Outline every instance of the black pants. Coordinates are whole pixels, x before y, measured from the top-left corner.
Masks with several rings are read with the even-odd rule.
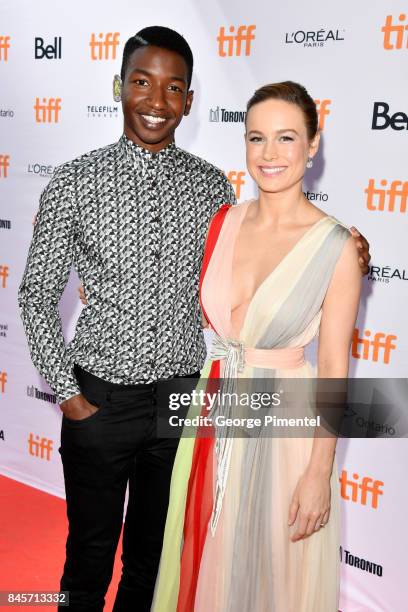
[[[150,610],[160,556],[169,496],[171,472],[178,443],[177,439],[161,439],[156,436],[157,407],[156,402],[156,384],[128,386],[115,385],[102,380],[76,366],[75,371],[82,393],[89,402],[98,406],[100,410],[84,420],[76,421],[63,417],[60,451],[63,463],[69,526],[64,571],[61,581],[61,590],[70,591],[70,605],[68,609],[72,612],[99,612],[103,610],[105,595],[111,580],[115,554],[122,526],[126,487],[129,482],[129,497],[123,536],[123,569],[113,612],[144,612]]]

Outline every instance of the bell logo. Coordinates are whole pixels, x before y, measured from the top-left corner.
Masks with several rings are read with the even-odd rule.
[[[254,32],[257,26],[253,25],[247,26],[243,25],[238,26],[237,32],[234,36],[235,30],[235,26],[230,26],[229,29],[230,34],[226,34],[224,26],[220,27],[219,34],[217,38],[218,44],[219,42],[218,52],[221,57],[241,56],[243,42],[245,42],[245,55],[248,56],[251,54],[251,41],[255,40]],[[226,46],[228,50],[224,50]]]
[[[91,60],[101,60],[116,59],[116,54],[119,43],[119,32],[109,32],[105,34],[99,33],[97,41],[96,35],[92,33],[89,45],[91,49]]]
[[[0,178],[7,178],[8,174],[8,170],[10,163],[9,164],[10,156],[8,155],[0,154]]]
[[[2,288],[6,288],[7,284],[7,279],[9,276],[9,267],[5,265],[0,265],[0,287]]]
[[[394,212],[396,208],[398,212],[407,213],[408,185],[408,181],[403,181],[395,180],[391,182],[389,187],[387,190],[388,181],[383,178],[380,182],[380,187],[376,187],[375,180],[371,178],[366,189],[364,191],[367,196],[366,206],[369,211],[379,211]]]
[[[59,123],[59,113],[61,110],[61,98],[42,98],[42,104],[37,96],[36,101],[34,106],[35,114],[35,121],[38,123]]]
[[[0,393],[3,394],[5,393],[5,389],[7,381],[7,373],[5,372],[0,371]]]
[[[364,337],[359,337],[359,330],[356,328],[353,333],[352,344],[352,356],[357,359],[370,360],[374,362],[379,362],[380,350],[383,354],[382,362],[389,365],[391,352],[397,348],[396,344],[393,344],[393,340],[397,340],[397,336],[391,334],[387,335],[381,332],[375,333],[373,339],[370,339],[372,333],[369,329],[363,332]],[[358,352],[360,347],[362,348],[362,353]]]
[[[403,48],[408,48],[408,37],[404,35],[408,29],[408,25],[406,22],[406,14],[401,13],[398,18],[399,24],[393,23],[393,16],[389,14],[386,18],[385,23],[381,30],[384,34],[384,38],[383,45],[385,50],[399,50]],[[403,46],[405,41],[405,47]]]
[[[30,433],[28,440],[29,454],[38,458],[43,459],[50,461],[51,455],[53,448],[53,440],[46,438],[41,438],[37,435],[34,437],[33,433]]]
[[[51,44],[45,45],[45,40],[41,37],[35,37],[34,42],[35,45],[34,54],[35,59],[62,59],[62,37],[54,37],[54,42]]]
[[[8,60],[8,50],[10,47],[10,36],[0,36],[0,60],[7,62]]]
[[[243,171],[230,171],[227,176],[229,182],[233,185],[235,192],[236,197],[239,201],[241,194],[241,187],[246,184],[244,178],[246,173]]]
[[[347,501],[351,501],[365,506],[369,503],[373,509],[378,509],[379,496],[383,495],[383,491],[381,488],[384,484],[384,482],[379,480],[375,480],[370,477],[365,477],[361,478],[361,482],[357,482],[360,478],[359,474],[353,473],[351,481],[348,478],[347,470],[343,470],[339,479],[341,485],[340,492],[342,498]]]
[[[372,122],[371,126],[372,130],[384,130],[389,128],[398,131],[408,130],[408,115],[404,112],[397,112],[393,114],[389,114],[390,107],[388,103],[384,102],[374,102]]]
[[[322,132],[323,131],[325,124],[325,119],[330,113],[330,109],[329,111],[328,107],[331,103],[331,100],[327,99],[317,100],[319,99],[313,101],[315,101],[318,116],[319,124],[319,128]]]

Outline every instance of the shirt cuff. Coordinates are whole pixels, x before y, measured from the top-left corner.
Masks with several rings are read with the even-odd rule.
[[[76,378],[72,370],[61,372],[54,384],[53,389],[56,394],[57,398],[57,402],[60,404],[65,401],[77,395],[82,394]]]

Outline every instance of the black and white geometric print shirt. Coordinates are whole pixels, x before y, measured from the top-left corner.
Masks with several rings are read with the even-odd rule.
[[[56,394],[60,403],[80,392],[73,370],[75,363],[97,376],[114,383],[136,384],[194,372],[202,368],[205,352],[198,298],[198,284],[205,238],[210,218],[222,204],[236,202],[233,189],[220,169],[172,144],[155,154],[136,145],[123,135],[117,143],[86,154],[59,167],[42,195],[25,271],[19,292],[19,304],[33,362]],[[80,315],[73,341],[66,346],[62,332],[58,304],[68,278],[72,264],[83,284],[88,303]]]

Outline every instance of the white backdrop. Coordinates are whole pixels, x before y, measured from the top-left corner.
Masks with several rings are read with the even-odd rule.
[[[358,226],[371,242],[372,272],[366,281],[352,351],[351,374],[360,377],[407,377],[408,343],[405,319],[408,272],[406,256],[408,180],[406,162],[408,116],[408,85],[405,78],[408,61],[408,5],[400,0],[328,3],[323,0],[277,2],[220,0],[138,3],[133,0],[70,2],[2,0],[0,11],[0,473],[63,497],[62,471],[58,454],[60,415],[54,396],[31,364],[17,307],[17,290],[21,279],[39,197],[55,166],[84,152],[117,140],[122,130],[121,107],[111,97],[111,76],[119,72],[124,42],[141,27],[164,24],[181,32],[191,44],[195,58],[193,111],[179,129],[176,143],[220,166],[234,182],[239,200],[254,195],[254,187],[245,169],[242,114],[248,98],[260,84],[290,79],[303,83],[318,102],[324,138],[317,162],[307,176],[305,190],[314,202],[347,224]],[[343,474],[342,591],[342,612],[402,612],[407,609],[406,516],[408,493],[405,486],[408,449],[405,440],[342,440],[338,450],[339,472]],[[71,338],[80,307],[76,292],[78,281],[73,273],[60,305],[67,339]],[[377,116],[373,118],[375,103],[379,103]]]

